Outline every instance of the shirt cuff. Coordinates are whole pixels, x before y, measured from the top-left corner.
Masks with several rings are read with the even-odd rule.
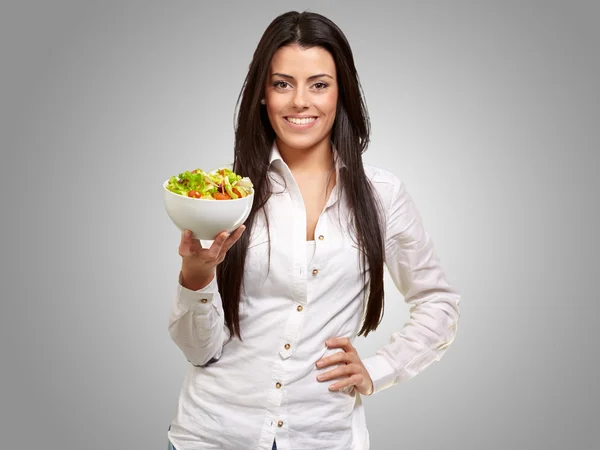
[[[373,391],[371,395],[390,387],[395,384],[396,371],[386,358],[380,355],[376,355],[365,359],[362,362],[370,376],[373,383]]]
[[[185,309],[202,314],[207,314],[211,309],[214,302],[214,297],[218,292],[218,286],[216,276],[213,279],[206,287],[195,291],[182,286],[181,281],[181,275],[180,273],[177,291],[177,297],[178,301]]]

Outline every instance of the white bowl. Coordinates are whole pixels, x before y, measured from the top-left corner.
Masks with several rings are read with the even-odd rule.
[[[254,196],[254,190],[247,197],[227,200],[212,200],[192,198],[173,193],[167,189],[168,179],[163,184],[165,209],[169,217],[181,232],[187,229],[191,230],[194,238],[201,240],[214,240],[218,234],[224,231],[230,233],[236,229],[245,222],[249,215],[252,207]]]

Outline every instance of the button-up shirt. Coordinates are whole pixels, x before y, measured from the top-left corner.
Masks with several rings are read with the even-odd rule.
[[[342,349],[327,349],[324,341],[333,337],[346,337],[352,342],[361,327],[364,303],[369,296],[362,277],[360,253],[350,226],[347,204],[337,182],[317,222],[314,241],[306,242],[306,211],[301,193],[289,168],[274,144],[268,176],[273,180],[273,193],[265,207],[270,225],[258,214],[251,232],[241,293],[239,316],[242,339],[232,338],[225,324],[222,302],[217,285],[228,280],[214,280],[203,289],[192,291],[178,284],[172,300],[168,327],[171,337],[190,363],[185,377],[168,437],[178,450],[270,450],[275,439],[279,450],[369,450],[369,439],[361,396],[353,387],[331,392],[327,387],[335,381],[319,382],[316,375],[335,369],[336,365],[317,370],[315,362]],[[416,207],[403,182],[391,172],[365,164],[365,171],[382,206],[386,269],[410,308],[410,317],[374,355],[360,355],[373,382],[374,394],[413,377],[442,356],[456,336],[460,296],[449,283]],[[336,156],[336,170],[338,174],[342,165]],[[269,239],[271,247],[270,268],[268,264]]]

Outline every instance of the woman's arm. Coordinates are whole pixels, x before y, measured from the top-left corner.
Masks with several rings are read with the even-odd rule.
[[[449,283],[435,251],[431,238],[424,228],[421,217],[403,182],[396,178],[396,184],[388,215],[385,239],[385,250],[386,266],[396,286],[410,307],[410,318],[403,328],[392,334],[390,342],[379,349],[375,356],[362,360],[373,382],[374,393],[411,378],[418,374],[433,362],[440,360],[448,347],[456,337],[460,295]]]
[[[169,317],[168,327],[171,338],[184,354],[189,362],[196,366],[204,366],[219,359],[225,342],[229,339],[229,332],[224,323],[224,316],[221,298],[218,291],[216,275],[206,287],[198,290],[191,290],[183,286],[181,272],[176,294],[173,299]]]
[[[224,345],[230,337],[229,330],[225,325],[223,308],[216,277],[216,267],[224,260],[226,252],[235,244],[245,230],[245,226],[241,225],[231,234],[222,231],[213,241],[200,241],[192,238],[191,230],[183,230],[178,254],[182,257],[182,267],[180,272],[177,293],[173,298],[169,317],[168,328],[172,339],[182,351],[190,363],[196,366],[203,366],[219,360]]]

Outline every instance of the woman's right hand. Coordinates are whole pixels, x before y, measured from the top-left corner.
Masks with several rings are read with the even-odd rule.
[[[190,230],[185,230],[182,234],[181,240],[178,251],[182,259],[181,277],[180,282],[182,286],[192,290],[198,290],[207,286],[214,279],[216,266],[223,261],[227,252],[241,236],[245,229],[245,225],[241,225],[230,235],[226,232],[220,233],[215,239],[209,248],[203,248],[199,240],[192,238],[192,234]]]

